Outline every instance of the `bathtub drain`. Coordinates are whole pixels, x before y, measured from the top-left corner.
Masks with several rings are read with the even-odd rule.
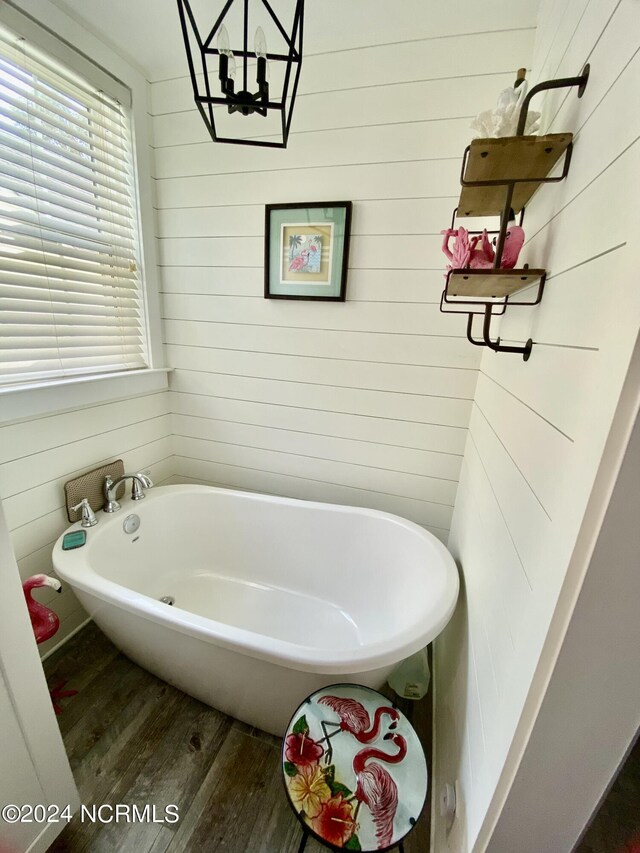
[[[161,602],[171,606],[173,605],[175,601],[174,597],[170,596],[164,596],[159,599]]]

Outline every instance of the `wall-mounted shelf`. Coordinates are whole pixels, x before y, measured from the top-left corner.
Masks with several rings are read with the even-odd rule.
[[[473,269],[453,270],[449,272],[445,289],[445,295],[452,297],[470,297],[495,299],[508,297],[539,282],[547,276],[545,270],[524,268],[522,269]]]
[[[501,216],[493,269],[453,269],[448,272],[439,310],[446,313],[468,313],[467,338],[474,345],[488,347],[497,352],[520,353],[527,362],[533,345],[531,338],[522,346],[506,346],[491,338],[490,329],[492,317],[503,315],[507,305],[537,305],[541,300],[546,279],[546,271],[542,269],[503,269],[501,263],[508,226],[518,212],[524,215],[524,208],[541,184],[562,181],[568,173],[572,151],[572,133],[524,136],[524,131],[530,101],[539,92],[551,89],[578,87],[578,98],[584,93],[590,70],[587,64],[580,76],[543,82],[533,87],[524,99],[515,136],[474,140],[464,151],[460,181],[462,188],[458,205],[453,217]],[[473,318],[475,314],[484,314],[482,340],[473,337]],[[513,295],[538,285],[529,301],[515,301]],[[564,155],[560,174],[553,177],[548,176]],[[519,76],[515,88],[525,78]],[[462,312],[457,306],[470,306]]]
[[[562,181],[568,172],[571,156],[572,133],[538,136],[508,137],[492,139],[475,140],[465,149],[461,177],[462,188],[458,208],[458,217],[501,216],[504,207],[505,189],[509,182],[515,183],[511,207],[514,213],[519,213],[542,183]],[[560,176],[551,178],[547,176],[564,153],[563,171]]]

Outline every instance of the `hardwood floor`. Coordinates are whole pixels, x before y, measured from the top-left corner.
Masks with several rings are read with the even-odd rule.
[[[179,808],[179,822],[103,823],[74,818],[50,848],[53,853],[71,852],[180,853],[191,851],[210,853],[297,853],[302,831],[287,802],[281,779],[279,739],[234,720],[178,691],[132,663],[113,646],[94,624],[90,624],[47,661],[44,667],[50,686],[65,678],[69,687],[79,691],[77,696],[62,701],[64,712],[57,718],[82,801],[87,806],[122,803],[155,806],[158,821],[164,816],[164,807],[172,803]],[[430,766],[431,696],[421,702],[405,703],[404,712],[413,716],[413,723],[425,747]],[[429,810],[428,803],[418,824],[405,843],[405,853],[429,853]],[[319,853],[327,849],[310,839],[305,851]]]
[[[640,737],[638,737],[618,775],[593,819],[584,837],[576,849],[576,853],[639,853],[640,849]]]

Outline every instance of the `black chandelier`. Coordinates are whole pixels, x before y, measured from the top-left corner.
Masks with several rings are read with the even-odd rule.
[[[249,0],[227,0],[208,35],[203,39],[198,28],[189,0],[177,0],[195,102],[213,140],[226,143],[278,148],[286,148],[301,68],[304,8],[304,0],[296,0],[290,35],[267,0],[255,0],[253,19],[259,19],[258,11],[283,50],[278,53],[269,53],[264,29],[260,24],[255,30],[253,51],[249,50]],[[241,121],[231,128],[228,116],[233,115],[270,117],[275,123],[248,126]],[[233,32],[233,24],[242,31],[242,49],[232,49],[225,20]],[[250,135],[235,137],[230,134],[244,132]],[[241,68],[237,68],[236,57],[241,59]],[[220,124],[226,125],[221,132]]]

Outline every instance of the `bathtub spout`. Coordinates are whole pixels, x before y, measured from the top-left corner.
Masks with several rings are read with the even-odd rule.
[[[120,509],[120,504],[116,499],[116,493],[119,486],[128,479],[132,479],[132,491],[131,495],[133,500],[141,500],[145,497],[144,490],[153,486],[153,482],[147,474],[143,472],[139,472],[131,474],[125,474],[115,481],[108,476],[104,480],[103,491],[105,501],[103,510],[108,513],[112,513]]]

